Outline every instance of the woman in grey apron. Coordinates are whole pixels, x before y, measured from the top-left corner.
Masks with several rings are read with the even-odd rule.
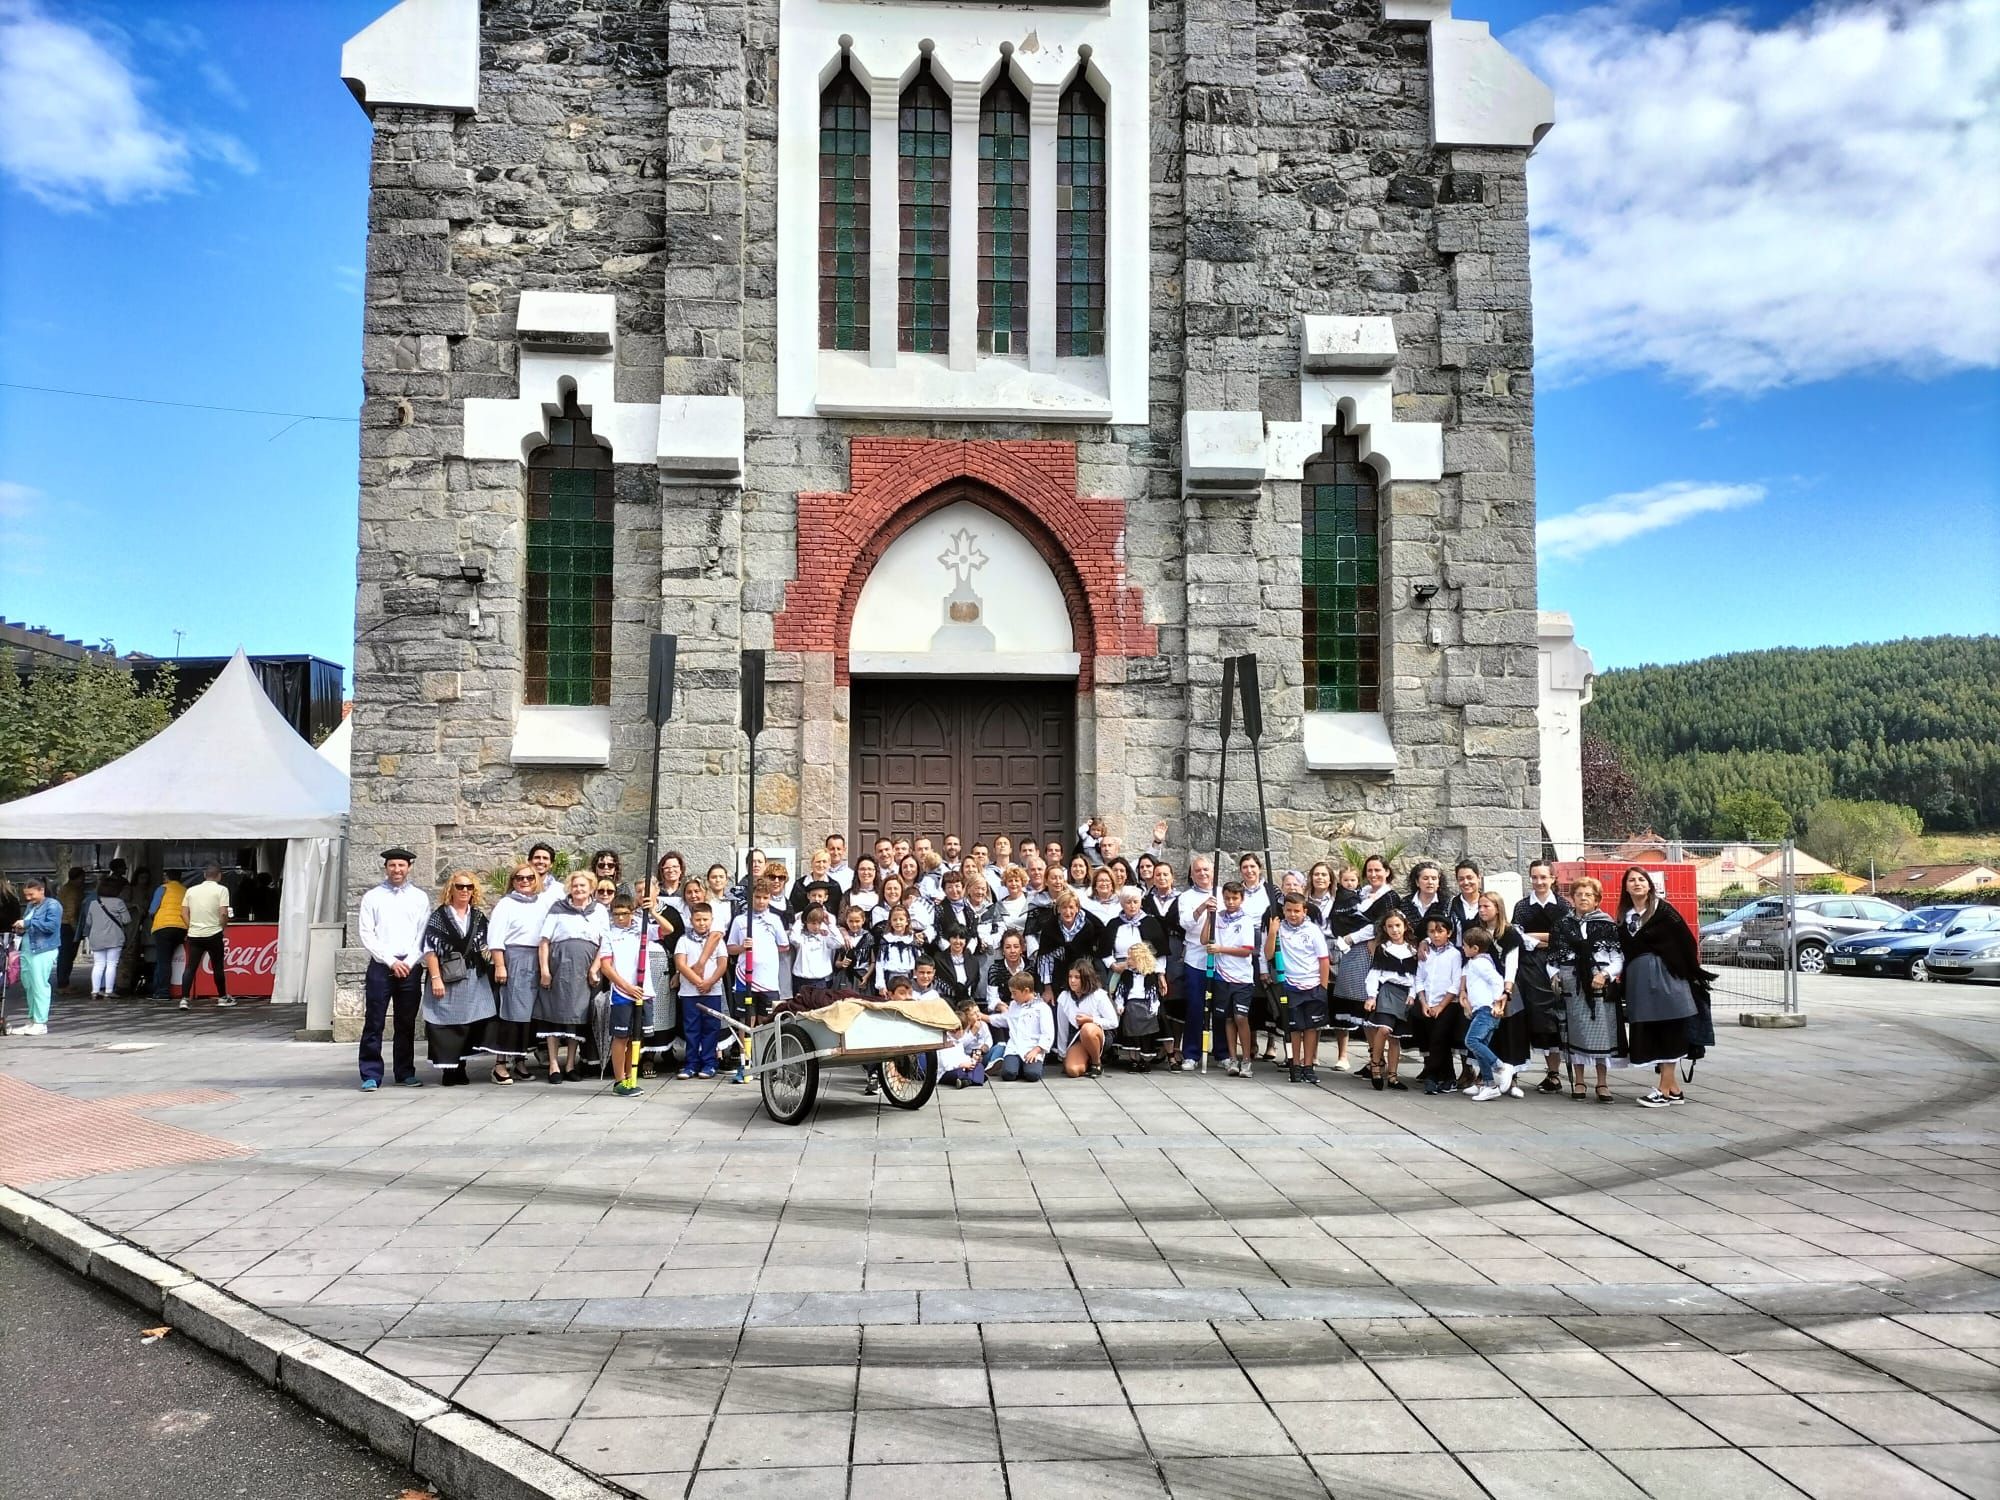
[[[509,892],[496,903],[488,924],[488,955],[494,967],[497,1015],[487,1028],[481,1049],[496,1058],[491,1080],[497,1084],[512,1084],[534,1055],[533,1021],[539,994],[539,943],[545,908],[541,896],[541,877],[531,864],[522,863],[511,872]]]
[[[1631,1062],[1656,1067],[1658,1087],[1637,1101],[1642,1107],[1661,1108],[1684,1103],[1679,1068],[1701,1057],[1713,1035],[1707,1016],[1709,986],[1715,977],[1700,966],[1696,941],[1684,917],[1662,897],[1649,872],[1632,866],[1621,880],[1619,933],[1624,953],[1624,998],[1630,1030]]]
[[[1584,1065],[1596,1065],[1596,1097],[1601,1104],[1613,1102],[1607,1071],[1612,1066],[1624,1066],[1626,1043],[1619,999],[1624,958],[1617,923],[1600,908],[1601,883],[1587,874],[1573,883],[1570,890],[1571,913],[1559,923],[1551,941],[1551,974],[1562,997],[1564,1045],[1571,1072],[1572,1098],[1585,1099]]]
[[[541,931],[539,961],[541,988],[535,1011],[536,1035],[546,1048],[551,1084],[581,1077],[581,1051],[588,1034],[595,968],[601,937],[591,875],[577,871],[568,878],[567,895],[550,906]]]
[[[457,870],[446,879],[446,901],[432,912],[423,935],[423,960],[427,981],[422,1007],[430,1064],[439,1070],[443,1087],[468,1083],[464,1064],[496,1009],[489,965],[488,920],[478,905],[478,878],[469,870]]]

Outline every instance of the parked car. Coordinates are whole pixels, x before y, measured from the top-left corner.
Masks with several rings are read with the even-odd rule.
[[[1928,960],[1936,943],[2000,927],[2000,906],[1935,905],[1915,908],[1876,931],[1835,941],[1827,951],[1827,965],[1833,973],[1902,977],[1921,982],[1931,977]]]
[[[1983,925],[1958,932],[1959,922],[1934,944],[1926,961],[1930,978],[1943,981],[2000,981],[2000,907],[1973,908],[1987,918]]]
[[[1754,915],[1774,916],[1782,912],[1781,898],[1771,897],[1748,902],[1700,926],[1700,955],[1705,964],[1732,964],[1738,962],[1738,950],[1744,924]]]
[[[1785,953],[1786,926],[1782,900],[1774,900],[1771,914],[1756,913],[1742,925],[1737,948],[1738,963],[1776,966],[1788,961],[1802,973],[1823,973],[1830,945],[1844,937],[1875,931],[1905,915],[1902,908],[1880,898],[1831,894],[1795,895],[1792,922],[1792,952]]]

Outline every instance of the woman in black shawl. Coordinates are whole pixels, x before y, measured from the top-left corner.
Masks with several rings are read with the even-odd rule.
[[[1624,998],[1628,1018],[1631,1063],[1656,1066],[1659,1086],[1637,1101],[1642,1107],[1659,1108],[1684,1103],[1679,1067],[1700,1058],[1714,1038],[1709,1006],[1709,987],[1716,976],[1700,966],[1697,943],[1684,917],[1660,895],[1651,875],[1640,867],[1630,867],[1621,880],[1619,935],[1624,955]]]
[[[488,918],[478,904],[479,878],[469,870],[457,870],[447,878],[445,901],[434,910],[427,922],[422,945],[427,984],[422,1008],[430,1063],[440,1071],[442,1086],[462,1085],[468,1082],[464,1066],[467,1055],[479,1048],[485,1028],[497,1012],[489,951]]]

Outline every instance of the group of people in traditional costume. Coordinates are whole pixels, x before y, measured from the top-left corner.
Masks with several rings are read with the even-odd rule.
[[[1332,1068],[1380,1090],[1406,1091],[1404,1053],[1421,1054],[1423,1091],[1487,1102],[1525,1095],[1520,1080],[1542,1059],[1539,1092],[1612,1102],[1611,1070],[1644,1066],[1655,1078],[1637,1103],[1656,1109],[1685,1102],[1684,1075],[1714,1042],[1708,984],[1693,932],[1645,868],[1625,869],[1609,909],[1599,880],[1579,873],[1559,892],[1551,862],[1530,864],[1525,894],[1509,904],[1469,857],[1451,869],[1420,859],[1401,878],[1379,854],[1355,866],[1322,861],[1271,882],[1254,852],[1220,886],[1212,857],[1197,852],[1178,868],[1164,846],[1165,824],[1135,859],[1094,819],[1073,840],[884,838],[850,864],[845,836],[832,833],[797,875],[753,849],[740,879],[718,863],[697,878],[677,850],[629,884],[613,849],[559,880],[552,846],[535,844],[489,907],[479,875],[456,869],[436,906],[409,882],[411,852],[384,850],[385,880],[363,897],[358,932],[370,955],[360,1062],[363,1089],[418,1084],[412,1033],[420,1011],[431,1065],[446,1085],[463,1084],[477,1058],[497,1085],[537,1076],[558,1084],[597,1070],[624,1096],[665,1071],[687,1080],[746,1077],[744,1050],[725,1018],[752,1025],[782,1003],[808,1008],[842,998],[943,1000],[959,1019],[933,1063],[948,1086],[1102,1075],[1107,1063],[1252,1077],[1259,1061],[1296,1083],[1318,1085],[1321,1045],[1331,1042]],[[385,1075],[381,1046],[389,1017],[396,1021],[393,1066]]]

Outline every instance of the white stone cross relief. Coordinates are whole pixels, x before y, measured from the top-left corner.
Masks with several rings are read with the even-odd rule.
[[[976,536],[967,528],[962,527],[951,537],[951,545],[937,558],[941,564],[956,574],[957,584],[961,587],[969,585],[971,573],[987,565],[989,558],[976,546]]]
[[[983,623],[983,602],[971,585],[971,574],[987,565],[989,558],[977,545],[977,535],[962,526],[951,537],[950,544],[936,559],[953,577],[954,585],[943,602],[943,621],[931,640],[931,651],[993,651],[996,646],[995,636]]]

